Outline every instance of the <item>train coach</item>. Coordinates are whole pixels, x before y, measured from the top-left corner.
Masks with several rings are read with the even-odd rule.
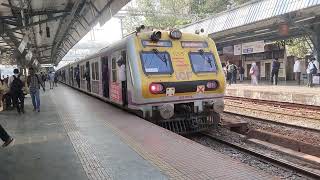
[[[81,60],[63,67],[56,72],[60,77],[60,81],[68,85],[95,96],[103,100],[114,104],[120,107],[134,112],[145,119],[177,133],[182,134],[192,133],[206,130],[217,124],[220,120],[220,114],[224,108],[224,104],[223,100],[225,89],[225,80],[224,75],[214,41],[207,37],[195,34],[183,33],[178,30],[164,31],[142,31],[142,30],[124,38],[120,41],[101,50],[97,53]]]

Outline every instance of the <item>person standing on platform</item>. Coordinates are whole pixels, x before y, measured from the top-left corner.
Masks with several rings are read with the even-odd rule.
[[[30,94],[32,99],[32,102],[34,109],[32,110],[40,112],[40,91],[39,93],[40,85],[41,85],[43,89],[44,92],[45,90],[45,88],[43,84],[42,83],[41,79],[35,72],[33,68],[29,68],[29,71],[30,75],[28,77],[27,83],[30,90]]]
[[[232,63],[228,66],[229,81],[229,85],[233,84],[231,83],[236,83],[237,70],[237,66]]]
[[[13,102],[13,106],[17,108],[17,112],[20,114],[21,112],[24,113],[24,96],[22,88],[23,90],[24,85],[20,78],[19,71],[18,69],[14,69],[14,73],[12,82],[10,84],[10,93],[12,97]]]
[[[242,82],[244,80],[244,76],[245,70],[242,65],[241,67],[240,65],[239,70],[239,74],[240,82]]]
[[[295,78],[297,82],[298,85],[300,85],[301,80],[300,82],[301,76],[301,69],[300,60],[298,59],[297,58],[294,64],[293,71],[295,74]]]
[[[315,60],[315,58],[312,58],[308,60],[307,73],[308,84],[307,85],[308,87],[312,87],[313,85],[313,75],[317,74],[317,68],[314,62]]]
[[[271,81],[271,83],[277,85],[278,81],[278,75],[280,67],[280,61],[279,63],[278,58],[274,58],[276,59],[273,59],[272,64]]]
[[[254,85],[258,85],[258,80],[259,70],[255,62],[253,62],[250,69],[250,72],[249,72],[251,76],[251,84]]]
[[[1,140],[5,143],[1,146],[3,147],[6,147],[11,144],[14,140],[5,130],[0,124],[0,136]]]

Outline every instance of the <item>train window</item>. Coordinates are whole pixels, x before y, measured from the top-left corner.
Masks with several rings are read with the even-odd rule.
[[[146,73],[144,74],[172,74],[173,72],[173,70],[170,56],[168,52],[160,52],[156,50],[152,50],[154,51],[144,51],[140,53],[144,72]]]
[[[190,51],[189,56],[192,66],[192,68],[195,73],[210,72],[216,72],[217,70],[217,68],[214,56],[213,55],[211,52],[205,52],[201,51],[199,52],[191,52]]]
[[[117,68],[116,70],[117,67],[116,62],[116,58],[114,58],[116,57],[112,58],[112,82],[116,82],[117,80]]]

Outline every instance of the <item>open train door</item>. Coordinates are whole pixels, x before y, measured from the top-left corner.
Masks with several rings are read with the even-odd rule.
[[[127,87],[126,68],[126,51],[117,51],[112,54],[112,58],[111,60],[112,64],[111,68],[111,72],[110,93],[110,97],[111,101],[118,104],[123,106],[127,106],[128,105],[127,94]]]
[[[109,80],[110,82],[109,73],[110,75],[109,70],[108,56],[106,56],[101,58],[101,65],[102,79],[102,83],[103,95],[104,97],[109,99],[110,98],[109,91]]]

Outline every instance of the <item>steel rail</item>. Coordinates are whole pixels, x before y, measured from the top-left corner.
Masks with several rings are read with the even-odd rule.
[[[224,96],[225,99],[236,100],[248,101],[262,103],[266,104],[270,104],[274,106],[276,105],[288,108],[292,107],[296,108],[311,109],[316,111],[320,111],[320,106],[318,106],[306,104],[295,103],[289,102],[267,100],[257,99],[241,97],[231,96]]]
[[[240,116],[245,118],[252,119],[258,121],[260,121],[273,124],[276,125],[286,126],[289,127],[297,129],[305,130],[313,132],[320,133],[320,129],[313,128],[307,127],[291,124],[275,121],[262,118],[246,115],[236,113],[227,111],[224,111],[225,114],[235,115],[236,116]]]
[[[276,164],[289,169],[294,170],[302,174],[316,179],[320,179],[320,174],[304,167],[296,164],[279,159],[266,154],[263,154],[251,148],[247,148],[239,144],[233,143],[219,138],[214,136],[208,132],[204,132],[200,134],[202,134],[216,141],[229,146],[236,149],[254,156],[260,158],[260,159],[268,161],[274,164]]]

